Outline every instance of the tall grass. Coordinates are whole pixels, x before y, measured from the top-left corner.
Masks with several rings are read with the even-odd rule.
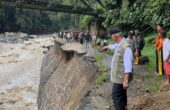
[[[156,65],[155,67],[156,63],[156,55],[154,45],[154,40],[156,36],[156,34],[149,34],[151,35],[147,35],[145,38],[145,42],[146,42],[143,52],[142,50],[142,55],[144,56],[148,56],[150,61],[148,64],[148,66],[153,70],[155,70]],[[170,38],[170,32],[167,32],[167,37]]]
[[[148,56],[150,61],[149,61],[148,65],[153,71],[155,68],[156,62],[156,58],[154,44],[153,42],[156,35],[157,34],[153,34],[151,35],[147,35],[149,36],[145,37],[145,43],[146,43],[144,48],[142,52],[143,57],[144,56]]]
[[[145,40],[146,44],[143,51],[142,50],[142,55],[144,56],[148,56],[150,61],[149,62],[147,66],[154,72],[156,68],[156,55],[154,45],[154,40],[156,36],[156,34],[151,34],[147,36],[146,35]],[[158,92],[160,89],[160,87],[162,80],[165,80],[165,76],[157,76],[153,73],[154,74],[144,73],[144,76],[146,79],[144,83],[144,90],[152,92]],[[170,34],[169,32],[167,35],[168,37]]]
[[[99,71],[99,73],[97,77],[96,82],[98,84],[103,84],[101,83],[105,82],[109,80],[109,71],[108,73],[107,68],[103,63],[103,58],[102,54],[96,54],[96,60],[97,62],[96,63],[98,67]]]

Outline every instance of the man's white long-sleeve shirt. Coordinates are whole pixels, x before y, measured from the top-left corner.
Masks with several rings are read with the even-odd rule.
[[[133,53],[130,47],[127,47],[125,50],[125,52],[123,56],[123,60],[124,68],[124,70],[125,68],[124,73],[131,73],[132,71],[132,67],[133,57]],[[122,43],[126,42],[126,39],[123,38],[119,43],[116,43],[109,46],[109,49],[114,50],[115,53],[117,51],[117,47],[118,49],[119,47]],[[110,76],[111,79],[110,80],[112,81],[112,73],[113,69],[114,55],[113,56],[111,64],[111,78]]]

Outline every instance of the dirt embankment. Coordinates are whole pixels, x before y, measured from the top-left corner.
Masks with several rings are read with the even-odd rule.
[[[83,46],[77,43],[67,44],[60,39],[55,40],[55,46],[46,56],[43,61],[41,72],[41,76],[40,81],[38,99],[38,109],[41,110],[73,110],[78,109],[82,98],[84,97],[89,89],[93,84],[95,81],[96,74],[97,72],[97,68],[94,63],[95,59],[94,55],[92,55],[93,51],[91,49],[87,50],[84,49]]]
[[[156,75],[153,70],[149,69],[146,65],[134,65],[134,79],[130,84],[130,86],[127,93],[128,93],[128,109],[131,110],[170,110],[170,85],[163,85],[162,82],[163,81],[165,80],[164,77]],[[96,84],[89,94],[83,100],[83,104],[80,110],[114,110],[114,106],[113,106],[111,93],[112,89],[112,83],[109,81],[107,81],[100,84]],[[99,53],[98,51],[95,53],[103,55],[102,56],[102,63],[108,67],[109,69],[112,56],[103,53]]]
[[[165,76],[157,76],[155,72],[152,70],[146,65],[134,65],[134,80],[130,83],[130,87],[128,89],[128,109],[131,110],[170,110],[170,85],[165,85],[161,82],[165,81]],[[102,90],[104,94],[107,94],[104,96],[109,96],[111,100],[111,92],[107,92],[106,90],[109,90],[111,88],[112,84],[109,84],[111,85],[107,87],[107,85],[111,82],[106,82],[101,85],[98,85],[98,88],[95,89],[95,91],[104,86],[106,88]],[[111,60],[112,56],[111,56],[101,53],[103,56],[103,62],[106,66]],[[105,108],[107,108],[106,106],[108,106],[110,102],[111,106],[113,105],[108,99],[108,101],[105,105]],[[107,110],[114,110],[114,108],[113,107],[109,107],[109,109]],[[103,99],[107,99],[107,97],[103,97]],[[99,110],[101,108],[97,109]],[[110,65],[109,63],[108,65]]]
[[[89,57],[92,53],[94,54],[92,49],[89,49],[88,55],[85,50],[80,45],[76,44],[66,45],[61,41],[56,43],[54,47],[47,55],[44,59],[42,69],[41,66],[42,58],[47,51],[50,46],[53,45],[53,40],[52,35],[45,35],[39,36],[33,35],[29,35],[22,33],[8,33],[0,34],[0,77],[0,110],[37,110],[37,103],[36,103],[38,92],[38,88],[40,73],[40,67],[41,69],[41,78],[39,94],[39,102],[38,100],[40,110],[74,110],[75,108],[79,110],[114,110],[113,105],[111,99],[111,95],[112,83],[108,81],[103,83],[100,85],[95,85],[90,92],[88,88],[92,85],[95,80],[96,70],[93,62],[95,58]],[[148,67],[139,65],[134,67],[134,79],[130,86],[128,90],[128,95],[129,103],[128,101],[129,110],[170,110],[170,86],[163,86],[160,82],[166,79],[155,75],[153,71],[150,71]],[[100,52],[103,56],[103,64],[109,67],[112,56],[106,55]],[[79,102],[81,103],[79,108]]]

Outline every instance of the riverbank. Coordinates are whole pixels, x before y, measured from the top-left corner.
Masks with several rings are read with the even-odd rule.
[[[165,77],[159,76],[156,75],[152,68],[151,68],[147,65],[134,65],[134,79],[130,84],[130,86],[128,90],[128,106],[129,110],[169,110],[170,107],[169,106],[170,98],[169,100],[170,92],[170,86],[163,85],[163,81],[165,80]],[[114,110],[114,109],[111,98],[111,94],[112,84],[109,80],[109,78],[101,74],[106,74],[109,76],[110,71],[106,71],[108,72],[99,72],[99,76],[97,77],[102,77],[100,81],[97,81],[101,83],[97,84],[96,85],[94,89],[89,97],[98,97],[96,98],[90,98],[95,100],[93,101],[96,102],[100,102],[100,100],[104,100],[103,103],[92,103],[95,105],[91,106],[95,108],[91,109],[92,110]],[[110,63],[112,58],[112,56],[105,53],[102,53],[97,51],[97,56],[96,56],[99,63],[98,68],[99,66],[99,70],[105,66],[105,68],[109,68]]]
[[[50,47],[53,46],[53,39],[54,35],[44,35],[40,36],[32,35],[27,41],[27,36],[22,39],[17,37],[14,35],[10,36],[10,40],[5,40],[6,42],[1,42],[0,45],[1,52],[0,55],[0,77],[1,75],[0,84],[0,110],[37,110],[37,102],[38,88],[40,76],[40,71],[42,59],[47,52]],[[147,65],[134,65],[134,80],[132,81],[128,90],[129,110],[169,110],[170,101],[169,97],[170,93],[170,86],[165,86],[161,83],[164,81],[164,77],[157,76],[151,68]],[[110,64],[112,56],[95,50],[97,60],[97,64],[99,68],[99,72],[102,76],[98,79],[99,75],[97,77],[96,83],[93,87],[93,89],[88,92],[82,100],[80,110],[114,110],[111,95],[112,84],[109,80]],[[21,42],[15,42],[11,41],[12,36],[22,40]],[[150,50],[145,49],[143,50],[149,53],[151,49],[149,46]],[[148,57],[152,58],[152,54]]]

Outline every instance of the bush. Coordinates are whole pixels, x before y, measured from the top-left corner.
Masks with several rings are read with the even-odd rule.
[[[103,73],[99,73],[97,77],[96,82],[98,84],[103,84],[101,83],[105,82],[109,80],[109,72],[105,72]]]
[[[102,61],[103,59],[102,54],[96,54],[96,59],[97,63],[96,61],[99,71],[99,75],[98,73],[96,81],[97,84],[101,84],[101,83],[109,80],[109,76],[108,69],[105,65],[104,66]]]

